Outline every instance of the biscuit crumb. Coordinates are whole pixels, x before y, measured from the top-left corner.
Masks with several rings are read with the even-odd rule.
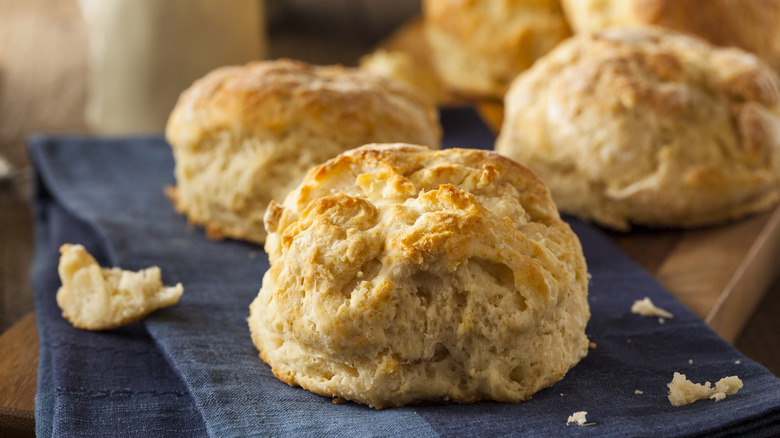
[[[634,393],[636,395],[642,395],[643,393],[643,391],[639,390],[635,390]]]
[[[689,404],[699,400],[709,399],[713,399],[717,401],[723,400],[726,396],[735,394],[743,385],[742,381],[736,376],[725,377],[716,382],[714,389],[709,381],[702,385],[687,380],[686,375],[675,372],[672,381],[667,385],[670,391],[668,397],[671,404],[675,406],[680,406]]]
[[[569,416],[567,420],[567,427],[571,422],[579,426],[585,426],[595,424],[593,423],[586,423],[586,419],[587,411],[578,411]]]
[[[741,360],[736,360],[734,363],[739,365],[740,363],[741,365]]]
[[[688,362],[688,364],[693,364],[694,360],[693,362],[693,359],[689,359]]]
[[[725,399],[726,395],[725,393],[720,392],[716,393],[715,393],[708,398],[713,399],[716,401],[720,401],[724,399]]]
[[[117,268],[101,268],[96,261],[82,245],[65,244],[60,247],[61,256],[59,262],[58,271],[62,284],[56,295],[56,301],[62,310],[62,314],[74,327],[87,330],[105,330],[119,327],[137,321],[155,310],[177,303],[183,292],[181,282],[173,287],[166,287],[162,285],[160,268],[155,266],[136,272],[128,271]]]
[[[590,342],[589,344],[589,348],[591,349],[595,349],[597,346],[598,345],[594,342]]]
[[[347,400],[341,397],[340,397],[337,396],[332,399],[332,404],[343,404],[347,403]]]
[[[659,319],[659,323],[663,324],[662,318],[673,318],[673,315],[669,312],[665,310],[655,306],[652,302],[649,297],[645,297],[644,299],[635,301],[631,308],[632,313],[650,317],[655,316],[661,317]]]

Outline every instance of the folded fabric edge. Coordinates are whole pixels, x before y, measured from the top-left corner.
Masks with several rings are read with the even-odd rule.
[[[725,425],[721,429],[699,432],[688,436],[687,438],[723,438],[737,436],[749,436],[755,438],[767,438],[780,436],[780,407],[760,416],[750,418]]]
[[[40,315],[40,291],[43,286],[40,282],[44,275],[45,270],[52,268],[45,258],[52,243],[48,229],[45,225],[44,207],[38,203],[34,201],[35,227],[35,243],[34,256],[30,271],[30,282],[33,288],[36,314],[36,323],[39,341],[39,356],[37,378],[37,387],[35,401],[35,427],[36,435],[40,437],[51,437],[53,432],[54,393],[53,389],[50,348],[48,338],[48,325],[45,318]],[[38,193],[41,189],[40,184],[36,179],[33,197],[37,199]]]
[[[49,336],[49,326],[46,316],[41,314],[41,310],[46,304],[42,302],[44,291],[50,288],[45,284],[47,277],[57,270],[59,252],[49,227],[49,211],[54,203],[76,220],[86,225],[98,238],[104,264],[114,264],[117,259],[113,249],[99,227],[92,223],[86,218],[76,213],[76,209],[68,207],[56,191],[39,168],[46,160],[40,160],[43,149],[51,145],[51,138],[43,136],[36,136],[28,139],[28,151],[34,170],[34,183],[31,203],[33,207],[35,218],[35,237],[34,256],[29,274],[34,296],[37,329],[39,334],[39,359],[35,407],[35,420],[36,436],[53,436],[55,428],[54,420],[56,400],[52,364],[53,360]],[[166,363],[181,381],[182,377],[177,369],[171,365],[166,356]],[[150,335],[154,348],[159,350],[160,346],[155,338]],[[198,412],[203,422],[203,412]],[[95,141],[89,138],[84,141]],[[192,394],[189,397],[192,402]]]
[[[58,185],[51,182],[47,176],[53,173],[48,167],[48,161],[44,159],[45,149],[57,147],[54,143],[55,139],[59,140],[65,138],[72,140],[82,140],[86,142],[98,141],[92,137],[78,136],[61,136],[53,137],[40,134],[29,136],[27,143],[28,154],[34,170],[36,187],[33,194],[34,198],[43,197],[54,200],[70,214],[75,218],[90,226],[102,242],[110,242],[109,238],[100,227],[90,221],[89,217],[81,213],[78,208],[68,204],[68,197],[59,192]],[[106,264],[117,265],[118,257],[111,245],[103,245],[107,257]],[[100,138],[100,142],[107,141],[119,142],[123,140],[117,138],[105,140]]]

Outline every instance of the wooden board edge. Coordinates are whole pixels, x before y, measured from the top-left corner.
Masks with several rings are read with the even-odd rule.
[[[35,395],[37,391],[37,367],[39,356],[39,345],[35,314],[32,311],[0,335],[0,429],[5,437],[5,432],[34,430]]]
[[[24,411],[0,407],[0,436],[11,438],[16,437],[31,437],[35,435],[35,422],[34,411]]]
[[[779,276],[780,272],[780,227],[780,206],[774,210],[758,237],[726,286],[711,310],[705,320],[716,332],[732,344],[737,338],[764,295],[764,293]],[[753,292],[746,294],[740,292],[745,290]]]

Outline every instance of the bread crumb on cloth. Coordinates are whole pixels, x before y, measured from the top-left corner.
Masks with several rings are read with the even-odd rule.
[[[728,395],[733,395],[743,387],[743,382],[736,376],[725,377],[716,382],[714,389],[709,381],[702,385],[689,381],[683,373],[675,372],[672,381],[667,385],[670,391],[668,397],[671,404],[675,406],[681,406],[689,404],[699,400],[709,399],[713,399],[717,401],[723,400]]]
[[[183,286],[179,283],[171,288],[162,285],[160,268],[155,266],[136,272],[123,270],[117,267],[111,268],[101,268],[91,254],[81,245],[66,244],[60,247],[61,254],[58,269],[62,285],[57,292],[56,299],[63,315],[74,327],[87,330],[106,330],[129,324],[138,320],[158,309],[177,303],[183,292]]]
[[[569,416],[567,420],[567,427],[571,422],[579,426],[586,426],[596,424],[594,423],[587,423],[586,414],[587,416],[587,411],[578,411]]]
[[[655,316],[659,317],[659,323],[663,323],[663,318],[673,318],[673,314],[661,308],[655,306],[652,302],[649,297],[645,297],[644,299],[635,301],[631,308],[632,313],[644,316],[651,317]]]

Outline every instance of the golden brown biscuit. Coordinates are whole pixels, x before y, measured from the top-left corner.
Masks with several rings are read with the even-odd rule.
[[[397,29],[386,38],[381,41],[378,48],[360,59],[360,68],[367,70],[378,75],[403,82],[421,91],[433,99],[438,106],[464,105],[461,101],[449,92],[440,78],[436,74],[431,57],[431,50],[426,38],[423,17],[413,18]]]
[[[708,43],[664,28],[612,28],[592,35],[580,34],[568,40],[517,78],[505,100],[505,118],[495,150],[531,167],[546,181],[560,210],[618,229],[628,229],[631,223],[655,227],[698,226],[726,221],[772,207],[780,196],[780,84],[774,72],[753,55],[737,49],[716,48]]]
[[[447,94],[441,82],[429,66],[421,63],[412,55],[408,52],[397,50],[388,50],[378,49],[361,58],[359,67],[364,70],[386,78],[402,82],[429,96],[432,100],[438,104],[446,103],[450,98]]]
[[[736,46],[755,53],[776,70],[780,70],[780,1],[774,0],[562,0],[565,13],[573,29],[577,32],[587,32],[599,30],[609,26],[654,25],[661,26],[696,35],[720,46]]]
[[[501,99],[515,76],[571,34],[558,0],[494,0],[490,1],[468,0],[427,0],[422,3],[426,30],[435,67],[441,79],[454,90],[468,95]]]
[[[245,66],[219,68],[198,81],[182,94],[168,122],[165,136],[173,148],[177,186],[170,194],[180,212],[187,214],[191,222],[204,225],[212,238],[228,237],[262,243],[265,237],[262,219],[267,205],[273,199],[281,200],[300,180],[308,169],[344,151],[370,142],[407,141],[439,147],[441,131],[435,106],[428,98],[405,86],[359,70],[333,66],[321,67],[288,60],[249,63]]]
[[[406,144],[368,145],[343,154],[313,169],[281,205],[272,202],[265,219],[269,234],[266,246],[271,262],[259,294],[250,307],[249,325],[253,342],[279,379],[325,396],[335,396],[380,408],[427,402],[521,401],[561,379],[587,352],[588,342],[584,332],[589,316],[586,266],[578,238],[561,219],[546,187],[534,173],[512,161],[492,152],[463,149],[433,150]]]

